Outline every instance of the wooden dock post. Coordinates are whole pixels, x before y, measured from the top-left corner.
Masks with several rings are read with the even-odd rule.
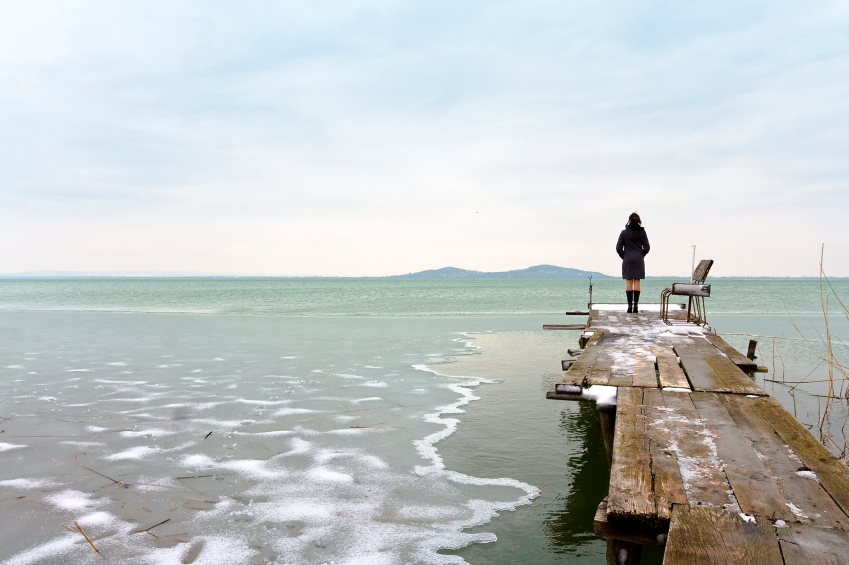
[[[752,361],[754,361],[756,357],[755,353],[758,341],[754,340],[749,340],[748,348],[746,357]]]
[[[612,468],[612,461],[615,430],[616,410],[616,406],[602,406],[597,411],[598,417],[600,422],[602,435],[608,466],[610,468]]]
[[[607,537],[606,565],[639,565],[641,558],[642,548],[641,544],[612,537]],[[602,435],[608,467],[612,468],[616,418],[616,406],[605,405],[598,408],[597,412],[601,426]]]
[[[639,565],[641,559],[642,545],[626,541],[613,538],[608,538],[607,545],[606,560],[607,565]]]

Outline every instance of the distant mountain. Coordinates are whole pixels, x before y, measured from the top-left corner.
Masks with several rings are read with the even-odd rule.
[[[586,280],[590,275],[595,279],[611,279],[615,278],[596,272],[580,270],[549,265],[539,265],[524,269],[499,272],[482,272],[450,267],[434,270],[429,270],[408,274],[383,277],[389,279],[434,280],[566,280]]]

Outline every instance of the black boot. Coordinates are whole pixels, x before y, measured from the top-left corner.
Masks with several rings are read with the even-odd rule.
[[[633,311],[633,297],[634,291],[626,290],[626,293],[628,305],[627,313],[632,313]]]
[[[633,308],[632,312],[634,313],[638,313],[638,304],[640,295],[640,291],[636,290],[638,291],[633,291]]]

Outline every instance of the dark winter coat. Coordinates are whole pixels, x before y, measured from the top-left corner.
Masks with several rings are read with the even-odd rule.
[[[645,269],[644,256],[649,253],[650,247],[646,233],[643,227],[635,223],[629,223],[621,233],[616,246],[617,254],[623,259],[622,270],[622,279],[645,279]]]

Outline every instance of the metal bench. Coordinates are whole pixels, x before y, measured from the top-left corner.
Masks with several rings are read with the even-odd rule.
[[[710,296],[711,286],[704,283],[713,264],[713,260],[702,260],[694,270],[691,282],[687,283],[674,283],[671,288],[667,288],[661,291],[661,300],[660,317],[666,324],[671,325],[669,318],[669,297],[674,296],[688,296],[688,302],[686,323],[694,323],[698,325],[706,325],[706,312],[704,298]]]

